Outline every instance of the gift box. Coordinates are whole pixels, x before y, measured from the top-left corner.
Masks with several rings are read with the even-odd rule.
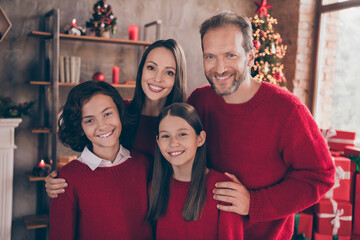
[[[344,156],[349,158],[351,160],[350,179],[350,202],[353,203],[354,203],[355,183],[355,174],[359,172],[360,162],[360,147],[348,146],[346,146],[344,150]]]
[[[335,165],[335,183],[333,187],[323,196],[323,198],[339,200],[350,201],[350,172],[351,164],[350,159],[343,157],[333,157],[333,158]]]
[[[292,239],[302,239],[306,240],[308,239],[310,240],[312,236],[313,222],[313,216],[314,215],[302,212],[301,212],[296,214],[295,215],[295,221],[294,234]]]
[[[314,240],[352,240],[351,236],[342,236],[334,235],[336,236],[331,235],[316,233],[315,231],[314,236]]]
[[[338,201],[331,199],[322,199],[314,206],[315,216],[315,232],[322,234],[334,235],[345,236],[351,236],[352,214],[352,207],[351,203],[344,201]]]
[[[356,187],[355,191],[354,210],[353,229],[353,233],[359,235],[360,235],[360,174],[356,174],[356,180],[355,187]]]
[[[339,157],[343,155],[344,152],[342,151],[338,151],[330,150],[330,152],[331,156],[335,157]]]
[[[355,132],[341,131],[333,129],[327,129],[329,130],[321,129],[321,131],[327,143],[331,150],[342,151],[344,151],[345,146],[354,146],[356,134]]]

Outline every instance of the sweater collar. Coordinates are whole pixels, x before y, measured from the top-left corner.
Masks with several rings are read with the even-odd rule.
[[[251,112],[261,104],[269,93],[268,89],[270,84],[265,82],[262,82],[259,88],[253,97],[248,101],[244,103],[236,104],[230,104],[225,102],[224,99],[213,90],[211,91],[213,95],[213,98],[220,107],[222,109],[226,112],[231,114],[234,115],[242,114],[246,114]]]

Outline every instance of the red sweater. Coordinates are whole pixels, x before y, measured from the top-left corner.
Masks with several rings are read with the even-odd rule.
[[[140,118],[139,125],[137,129],[130,128],[128,129],[124,129],[124,134],[131,134],[135,135],[135,139],[133,143],[129,143],[126,147],[135,151],[141,153],[145,155],[151,159],[151,168],[153,162],[155,150],[156,130],[156,125],[157,117],[141,115]],[[130,100],[124,100],[126,106],[130,105]]]
[[[125,239],[129,240],[140,239],[152,239],[152,231],[149,225],[145,223],[145,219],[147,211],[147,183],[148,159],[142,155],[131,151],[132,157],[121,164],[113,167],[102,168],[98,168],[93,171],[86,165],[78,161],[73,161],[62,168],[59,172],[59,177],[66,179],[69,185],[64,193],[57,198],[51,200],[50,209],[50,232],[49,239],[84,239],[89,240],[94,239]]]
[[[170,239],[175,240],[203,240],[220,239],[229,240],[234,239],[239,240],[243,239],[243,217],[233,213],[221,212],[215,206],[219,203],[213,199],[212,191],[214,188],[216,182],[230,180],[224,174],[211,170],[206,177],[206,187],[207,193],[205,202],[200,219],[196,221],[187,222],[182,217],[182,210],[185,203],[189,188],[191,182],[183,182],[173,179],[170,185],[170,195],[168,207],[166,215],[159,219],[157,223],[156,235],[156,239],[161,240],[166,240]]]
[[[248,102],[241,104],[228,104],[208,86],[196,89],[189,98],[188,102],[196,108],[204,124],[207,133],[208,155],[211,167],[221,172],[227,171],[235,174],[238,178],[250,191],[250,210],[249,215],[245,220],[244,238],[253,240],[258,239],[290,239],[292,234],[294,221],[294,214],[314,204],[334,184],[334,166],[325,142],[316,124],[307,108],[292,94],[273,85],[263,82],[255,95]]]

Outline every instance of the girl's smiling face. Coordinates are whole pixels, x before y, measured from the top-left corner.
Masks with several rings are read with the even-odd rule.
[[[184,179],[184,175],[186,178],[191,177],[191,172],[193,163],[197,152],[197,148],[203,145],[205,141],[205,133],[203,130],[198,136],[195,131],[186,120],[180,117],[169,115],[162,119],[159,125],[159,134],[157,137],[157,142],[160,150],[165,159],[172,165],[174,172],[174,178],[179,179]]]
[[[100,157],[103,154],[98,154],[106,151],[118,151],[120,142],[119,143],[119,139],[122,129],[122,125],[120,119],[118,110],[116,105],[110,96],[102,94],[96,94],[83,104],[81,111],[82,115],[81,125],[85,135],[92,142],[93,148],[93,153]]]
[[[163,47],[157,47],[150,51],[146,59],[143,69],[141,83],[142,88],[147,98],[146,101],[156,101],[161,100],[166,98],[172,90],[175,81],[176,67],[175,59],[173,53],[169,50]]]

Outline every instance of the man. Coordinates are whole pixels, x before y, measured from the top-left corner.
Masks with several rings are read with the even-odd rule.
[[[217,183],[214,192],[214,199],[231,205],[217,205],[220,210],[238,213],[245,216],[244,239],[291,239],[294,223],[294,214],[316,203],[324,193],[330,189],[334,182],[334,166],[325,142],[316,124],[307,108],[294,95],[271,84],[258,82],[251,77],[250,71],[254,58],[251,23],[247,18],[232,12],[222,12],[204,21],[200,29],[205,74],[211,86],[207,86],[196,89],[189,98],[188,102],[196,108],[202,119],[208,138],[209,165],[213,168],[226,173],[234,181]]]

